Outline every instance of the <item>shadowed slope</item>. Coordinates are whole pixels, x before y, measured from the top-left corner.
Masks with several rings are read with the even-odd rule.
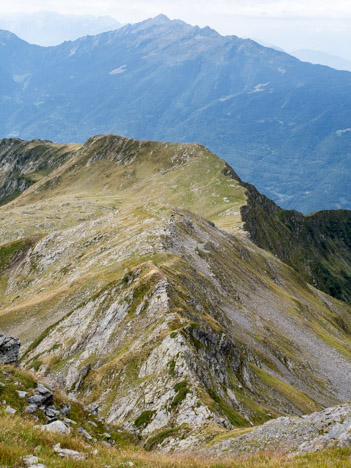
[[[0,141],[0,205],[4,205],[18,196],[34,183],[38,181],[46,176],[59,166],[67,159],[71,157],[80,146],[75,144],[67,145],[55,145],[50,142],[46,141],[35,140],[31,142],[27,142],[17,139],[4,139]]]
[[[351,304],[351,211],[345,210],[335,210],[321,211],[307,216],[295,211],[282,210],[276,204],[260,193],[251,185],[246,184],[248,201],[241,211],[246,230],[250,233],[250,238],[260,247],[269,251],[300,273],[303,279],[336,298]]]

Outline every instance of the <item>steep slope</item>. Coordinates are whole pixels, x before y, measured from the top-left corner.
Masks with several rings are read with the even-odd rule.
[[[226,164],[202,146],[138,141],[109,135],[91,138],[50,174],[38,181],[13,201],[0,209],[0,233],[6,244],[1,246],[0,327],[2,331],[21,338],[26,346],[21,363],[50,379],[72,395],[88,403],[96,402],[106,420],[143,435],[150,447],[158,443],[167,430],[182,448],[206,442],[210,435],[238,426],[249,426],[283,414],[301,414],[350,399],[351,351],[351,312],[349,307],[306,284],[295,271],[252,243],[244,230],[240,209],[247,204],[246,188]]]
[[[301,62],[286,54],[234,36],[223,37],[209,28],[193,27],[181,21],[171,21],[162,16],[134,25],[128,25],[115,31],[87,37],[55,47],[43,48],[32,46],[6,33],[1,33],[0,62],[13,87],[3,90],[1,98],[5,106],[0,114],[0,135],[27,138],[46,138],[58,141],[82,141],[92,134],[112,132],[136,138],[178,141],[196,141],[204,144],[232,164],[243,178],[251,182],[284,207],[309,212],[319,209],[351,208],[350,182],[350,96],[351,74]]]
[[[16,139],[5,139],[0,141],[0,205],[5,204],[16,197],[27,189],[31,185],[47,175],[64,162],[80,145],[54,145],[48,142],[38,140],[30,142],[26,142]]]
[[[247,203],[241,210],[245,228],[256,245],[269,251],[300,273],[303,279],[329,294],[350,304],[351,300],[351,211],[343,210],[336,210],[320,211],[305,217],[300,212],[283,210],[249,184],[245,184],[248,198]]]

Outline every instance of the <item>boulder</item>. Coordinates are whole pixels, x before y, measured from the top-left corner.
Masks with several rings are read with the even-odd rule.
[[[41,404],[41,403],[44,398],[42,395],[38,394],[31,396],[27,398],[27,400],[30,404],[37,405]]]
[[[60,414],[60,412],[53,406],[51,406],[44,409],[44,413],[46,416],[50,421],[50,422],[56,420]]]
[[[92,440],[92,437],[84,428],[80,427],[78,429],[79,433],[83,435],[87,440]]]
[[[63,416],[67,416],[71,410],[71,406],[69,403],[67,404],[62,405],[61,409],[60,410],[61,415]]]
[[[64,422],[57,420],[58,421],[54,421],[46,425],[41,426],[42,431],[43,430],[46,430],[52,432],[59,432],[63,434],[69,434],[70,432],[70,427],[67,426]]]
[[[28,405],[25,409],[25,412],[29,414],[32,414],[36,412],[38,408],[37,405],[33,404]]]
[[[7,406],[5,410],[6,413],[10,414],[14,414],[16,413],[16,409],[13,408],[9,406]]]
[[[18,359],[19,351],[21,344],[20,340],[13,337],[7,337],[1,334],[0,335],[0,364],[18,364]]]
[[[65,458],[72,458],[75,460],[84,460],[88,454],[79,452],[69,449],[65,449],[61,448],[61,444],[59,443],[54,446],[54,452],[58,454],[60,457]]]
[[[39,393],[36,394],[27,398],[27,400],[30,404],[34,404],[38,406],[43,406],[44,408],[48,406],[52,405],[54,397],[53,393],[45,388],[46,392],[40,391],[41,389],[42,391],[44,387],[40,389],[38,387],[37,389]]]
[[[44,386],[45,385],[39,383],[37,386],[37,390],[40,394],[45,395],[54,393],[50,390]]]
[[[23,462],[23,464],[27,467],[32,467],[33,465],[37,465],[39,462],[39,458],[33,455],[27,455],[22,458]]]

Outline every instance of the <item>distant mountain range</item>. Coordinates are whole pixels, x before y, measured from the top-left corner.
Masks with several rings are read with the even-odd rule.
[[[9,32],[0,31],[0,137],[42,138],[60,142],[82,142],[92,134],[111,132],[142,139],[181,141],[195,141],[206,145],[234,166],[242,178],[256,185],[258,189],[286,208],[295,208],[305,212],[335,208],[351,208],[351,92],[351,74],[321,66],[304,63],[289,55],[234,36],[222,36],[208,27],[202,29],[162,16],[95,36],[90,36],[49,48],[30,45]]]
[[[302,49],[290,53],[302,61],[309,62],[315,64],[319,64],[328,66],[334,68],[338,70],[342,70],[351,71],[351,61],[341,57],[330,54],[321,51]]]
[[[314,64],[327,66],[338,70],[351,71],[351,61],[343,57],[331,54],[318,50],[302,49],[290,51],[285,50],[279,47],[274,44],[263,41],[261,39],[251,38],[258,43],[264,46],[283,52],[288,53],[302,61],[307,62]]]
[[[9,30],[28,42],[34,44],[45,46],[50,46],[57,45],[67,40],[74,40],[80,37],[88,35],[95,35],[107,31],[119,28],[121,24],[110,16],[74,15],[66,15],[55,12],[47,11],[41,11],[33,13],[21,13],[5,15],[0,15],[0,29]]]

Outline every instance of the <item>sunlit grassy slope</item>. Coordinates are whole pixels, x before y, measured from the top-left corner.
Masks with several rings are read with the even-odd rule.
[[[245,188],[240,185],[238,179],[232,179],[224,175],[228,165],[199,144],[180,144],[137,141],[111,135],[91,138],[80,150],[71,153],[71,157],[53,173],[42,179],[6,208],[5,213],[11,210],[13,217],[13,227],[2,234],[9,241],[16,238],[16,229],[23,229],[26,235],[74,225],[84,220],[98,217],[107,210],[146,208],[155,204],[188,208],[213,221],[220,227],[226,227],[228,231],[234,231],[241,223],[240,209],[246,202]],[[27,213],[25,208],[29,203],[35,212]],[[30,227],[34,218],[37,222]]]

